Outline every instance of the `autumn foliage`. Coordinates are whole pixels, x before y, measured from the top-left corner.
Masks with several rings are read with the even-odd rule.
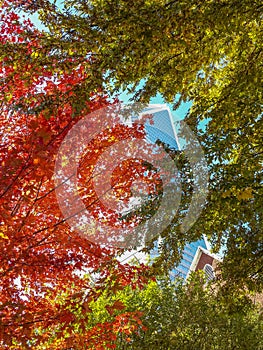
[[[0,277],[1,281],[0,294],[0,349],[64,349],[68,348],[91,349],[115,348],[114,342],[119,333],[126,332],[130,324],[134,324],[133,331],[140,329],[139,313],[135,312],[128,313],[122,312],[122,304],[116,300],[107,306],[109,313],[109,322],[88,327],[87,322],[90,312],[89,303],[97,299],[102,291],[114,294],[128,284],[142,285],[146,278],[147,270],[144,266],[138,267],[122,264],[116,258],[117,250],[103,247],[72,231],[63,216],[57,203],[53,175],[57,151],[63,139],[72,126],[86,114],[109,105],[107,98],[102,89],[86,97],[84,89],[88,79],[82,64],[87,58],[67,59],[63,62],[57,61],[56,54],[42,45],[40,33],[29,20],[22,20],[13,12],[4,7],[1,12],[0,93],[1,112],[0,121],[0,133],[1,137],[0,162],[1,175],[0,196],[1,211],[0,216],[1,229],[0,234]],[[47,56],[46,65],[38,65],[37,55]],[[122,132],[123,138],[129,130],[123,127]],[[115,133],[120,137],[120,130],[113,130],[111,136]],[[90,150],[90,158],[95,155],[95,149],[93,155]],[[139,134],[140,130],[134,131]]]

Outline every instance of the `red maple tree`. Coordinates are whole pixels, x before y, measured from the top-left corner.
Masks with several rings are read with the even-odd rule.
[[[105,288],[114,293],[128,284],[141,285],[146,281],[147,269],[143,266],[136,267],[120,263],[116,258],[117,249],[102,247],[71,230],[57,203],[53,175],[57,152],[68,131],[86,114],[109,105],[107,97],[102,90],[88,96],[85,93],[85,85],[89,82],[83,63],[88,58],[68,59],[63,62],[57,60],[56,55],[42,45],[41,34],[28,20],[21,21],[17,14],[3,6],[1,17],[0,101],[1,105],[0,126],[1,143],[0,147],[0,168],[1,172],[0,201],[1,208],[0,217],[1,228],[0,235],[0,277],[1,281],[0,294],[0,349],[20,349],[35,348],[44,343],[53,331],[58,328],[57,341],[49,345],[49,349],[78,348],[113,348],[117,333],[122,331],[131,322],[136,323],[139,313],[127,314],[118,303],[108,307],[119,311],[113,321],[98,325],[91,330],[86,328],[87,315],[90,311],[89,302],[96,299]],[[125,138],[132,131],[127,127],[112,129],[103,146],[97,139],[97,148],[89,148],[89,158],[95,161],[101,152],[112,143],[112,135],[117,139]],[[90,191],[91,181],[84,188],[82,195],[86,204],[95,212],[99,208],[91,206],[96,195],[85,197],[85,191]],[[96,280],[91,283],[82,277],[81,271],[96,275]],[[120,172],[122,180],[132,178],[125,164]],[[84,161],[80,171],[84,177],[90,175],[90,169]],[[82,305],[81,316],[76,320],[76,305]],[[138,137],[142,132],[139,127],[134,127],[133,131]],[[76,334],[73,325],[79,322],[79,330]],[[122,181],[129,189],[130,181]],[[59,300],[64,295],[63,302],[49,302]],[[116,190],[124,192],[125,187]]]

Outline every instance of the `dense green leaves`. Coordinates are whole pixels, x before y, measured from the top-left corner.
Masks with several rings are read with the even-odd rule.
[[[167,279],[151,282],[141,290],[133,290],[128,287],[116,295],[115,299],[122,301],[121,306],[130,312],[142,312],[141,324],[138,328],[131,326],[116,337],[115,345],[118,350],[130,349],[147,350],[185,350],[198,349],[202,350],[253,349],[262,349],[263,345],[262,330],[263,325],[259,313],[259,307],[252,302],[244,293],[223,294],[217,292],[215,287],[204,288],[202,279],[198,273],[184,286],[179,282],[170,283]],[[102,296],[93,306],[93,317],[89,325],[111,319],[113,313],[120,313],[120,311],[111,309],[105,307],[109,302],[108,298]]]

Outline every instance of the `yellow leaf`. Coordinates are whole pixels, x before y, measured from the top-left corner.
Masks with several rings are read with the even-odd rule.
[[[31,55],[32,58],[37,58],[39,55],[39,53],[37,52],[32,52]]]
[[[8,235],[7,237],[3,232],[0,232],[0,238],[3,239],[8,239]]]
[[[65,167],[69,162],[67,156],[63,155],[62,158],[62,167]]]
[[[253,198],[253,189],[250,187],[246,188],[244,190],[240,190],[236,195],[236,196],[238,199],[239,200],[248,200],[252,198]]]

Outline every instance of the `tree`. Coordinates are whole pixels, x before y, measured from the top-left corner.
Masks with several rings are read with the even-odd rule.
[[[237,292],[231,295],[231,303],[228,299],[227,294],[221,294],[221,291],[217,292],[209,286],[203,287],[203,279],[197,274],[192,276],[185,286],[177,282],[173,283],[165,281],[157,283],[151,282],[143,291],[139,292],[139,297],[135,302],[135,307],[139,310],[145,310],[142,320],[148,331],[134,336],[134,349],[191,349],[195,348],[202,349],[228,349],[233,348],[248,349],[252,346],[260,349],[262,346],[262,321],[259,321],[259,308],[252,305],[246,295]]]
[[[76,57],[88,55],[92,60],[92,64],[85,64],[85,69],[92,84],[99,85],[103,84],[112,92],[117,92],[124,87],[134,94],[134,100],[146,102],[159,91],[168,102],[174,103],[175,108],[184,101],[192,101],[192,106],[186,120],[195,131],[201,142],[206,154],[210,172],[210,191],[207,202],[207,206],[197,223],[188,234],[197,238],[203,233],[212,239],[215,251],[225,247],[225,255],[223,273],[232,283],[262,290],[262,182],[261,178],[262,168],[262,88],[260,83],[262,75],[262,4],[260,0],[238,2],[233,0],[217,1],[203,1],[199,0],[187,1],[133,1],[131,5],[124,1],[100,1],[94,0],[89,2],[77,1],[65,1],[63,8],[52,5],[47,1],[35,1],[26,5],[28,11],[39,11],[42,21],[50,29],[45,35],[45,46],[54,48],[60,57]],[[171,242],[175,241],[173,228],[165,232],[164,246],[168,246],[168,251],[173,249]],[[136,90],[143,78],[143,87]]]
[[[140,290],[132,288],[128,286],[114,297],[108,297],[106,293],[101,295],[99,299],[91,305],[93,317],[89,320],[88,327],[92,327],[95,323],[104,322],[110,319],[115,315],[124,311],[136,311],[142,313],[138,328],[131,323],[123,333],[117,336],[114,342],[117,350],[131,349],[174,350],[188,350],[196,348],[202,350],[209,349],[261,349],[263,345],[262,340],[262,330],[263,324],[260,318],[260,307],[252,302],[245,293],[236,292],[231,294],[223,293],[210,285],[203,287],[203,274],[195,273],[185,285],[180,281],[171,282],[168,278],[162,277],[156,281],[151,281]],[[112,307],[107,306],[110,298]]]
[[[1,104],[0,133],[1,176],[0,197],[1,208],[0,219],[1,224],[0,239],[0,277],[1,281],[0,296],[1,301],[0,312],[0,349],[26,349],[35,348],[46,343],[47,332],[41,332],[42,329],[50,329],[57,337],[52,349],[59,349],[73,345],[81,348],[91,334],[85,327],[85,323],[79,323],[77,336],[72,325],[76,319],[71,306],[82,302],[81,311],[84,319],[89,317],[89,303],[94,302],[105,289],[113,293],[129,284],[136,286],[143,284],[147,278],[147,268],[142,265],[138,267],[120,263],[115,257],[119,252],[118,248],[102,246],[86,237],[72,231],[67,223],[67,217],[63,217],[56,199],[56,185],[54,181],[54,166],[59,148],[67,132],[86,114],[110,104],[102,88],[89,95],[89,99],[83,102],[82,95],[71,91],[86,77],[81,61],[65,58],[64,64],[68,66],[68,70],[57,72],[57,58],[49,51],[45,51],[42,46],[42,35],[28,19],[22,23],[17,14],[4,6],[0,13],[1,19],[1,55],[0,69],[1,89],[0,100]],[[108,331],[113,328],[121,333],[123,327],[131,322],[137,323],[138,317],[137,312],[121,315],[104,324],[93,326],[93,340],[89,339],[90,349],[95,340],[97,348],[111,342],[113,334]],[[130,129],[121,126],[99,136],[97,142],[89,146],[89,155],[85,160],[96,161],[96,157],[117,138],[124,138],[131,133],[135,136],[143,135],[143,131],[136,126]],[[85,201],[94,214],[99,208],[93,206],[97,199],[94,191],[90,193],[90,186],[86,186],[82,192],[83,199],[88,194],[93,194]],[[91,169],[82,159],[81,175],[89,178],[88,185],[92,182]],[[40,56],[46,54],[52,65],[39,65],[36,60],[37,52]],[[83,271],[97,277],[93,281],[82,277]],[[62,295],[66,299],[65,303],[61,302]],[[144,171],[139,163],[139,171]]]

